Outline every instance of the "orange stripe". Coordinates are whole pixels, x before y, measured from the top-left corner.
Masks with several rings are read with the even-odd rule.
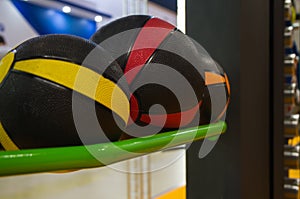
[[[217,84],[221,83],[225,83],[226,81],[224,77],[215,73],[211,72],[205,72],[205,85]]]
[[[225,106],[223,110],[219,115],[216,120],[216,121],[220,120],[223,115],[224,115],[227,110],[230,100],[230,98],[228,98],[228,99]]]
[[[226,85],[228,92],[229,96],[230,94],[230,86],[228,78],[228,77],[225,73],[225,79]]]
[[[155,198],[156,199],[186,199],[186,186],[182,186],[182,187],[175,189],[169,192]]]
[[[285,127],[284,130],[284,135],[299,136],[298,126],[296,127]]]

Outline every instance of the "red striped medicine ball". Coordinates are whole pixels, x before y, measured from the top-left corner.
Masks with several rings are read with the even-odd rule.
[[[192,126],[214,122],[221,119],[224,119],[229,100],[230,92],[228,78],[223,70],[208,54],[203,47],[176,28],[175,26],[165,21],[155,17],[144,15],[131,15],[114,21],[102,27],[92,36],[91,40],[98,44],[109,52],[120,65],[124,73],[124,77],[128,83],[131,94],[130,103],[130,108],[131,122],[141,126],[146,126],[151,124],[151,126],[163,128],[163,130]]]

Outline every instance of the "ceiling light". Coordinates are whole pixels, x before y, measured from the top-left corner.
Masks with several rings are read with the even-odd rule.
[[[67,6],[64,6],[62,9],[63,12],[66,13],[70,13],[71,11],[71,7]]]
[[[94,17],[94,20],[97,22],[101,22],[103,20],[102,16],[98,15]]]

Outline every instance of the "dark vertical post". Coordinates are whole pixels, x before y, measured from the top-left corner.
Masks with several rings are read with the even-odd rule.
[[[198,153],[202,142],[196,142],[188,149],[187,156],[187,191],[189,199],[241,199],[241,169],[241,139],[242,135],[241,130],[241,99],[240,95],[241,87],[241,79],[240,75],[241,71],[240,30],[241,23],[240,14],[240,0],[187,0],[186,4],[187,8],[187,34],[202,45],[218,63],[220,63],[228,75],[231,85],[231,102],[227,114],[228,131],[221,137],[215,147],[208,156],[203,159],[198,159]]]
[[[270,148],[272,141],[270,136],[271,132],[270,104],[273,99],[270,95],[271,91],[270,78],[271,80],[270,65],[270,1],[253,0],[249,1],[241,0],[241,26],[240,31],[241,39],[240,43],[241,49],[240,77],[241,91],[240,89],[241,103],[241,109],[239,110],[241,114],[241,167],[241,184],[242,198],[249,199],[265,199],[270,198],[270,194],[271,164],[270,165],[271,152]]]
[[[223,198],[228,199],[253,199],[280,198],[282,191],[282,150],[283,88],[283,73],[282,64],[283,57],[282,38],[283,28],[281,11],[283,11],[281,0],[268,1],[254,0],[249,1],[235,0],[187,0],[187,34],[204,46],[211,55],[215,59],[223,66],[229,77],[232,90],[231,103],[227,115],[228,131],[219,141],[213,151],[206,158],[199,160],[198,154],[201,143],[194,143],[187,151],[187,164],[188,198],[215,199]]]
[[[272,90],[273,91],[272,96],[273,99],[271,117],[272,117],[271,134],[273,137],[272,154],[273,154],[271,163],[273,167],[272,168],[272,176],[271,180],[273,185],[271,190],[272,198],[277,199],[283,199],[283,181],[284,177],[283,162],[283,146],[284,142],[283,137],[283,114],[284,116],[283,109],[284,111],[283,102],[283,89],[284,79],[283,72],[284,44],[283,40],[284,30],[284,0],[272,0],[271,24],[271,28],[270,28],[272,32],[271,37],[271,42],[270,49],[272,57],[271,58],[271,69],[273,78],[271,80],[271,84],[273,85]]]

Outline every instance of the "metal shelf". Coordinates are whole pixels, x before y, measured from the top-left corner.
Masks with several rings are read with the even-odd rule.
[[[43,172],[57,171],[62,170],[73,170],[86,168],[101,167],[110,164],[162,150],[194,141],[217,136],[226,131],[227,126],[225,122],[220,122],[182,130],[171,131],[150,136],[130,139],[121,141],[83,146],[62,147],[56,148],[46,148],[26,150],[10,151],[4,151],[0,152],[0,176],[5,176]]]

